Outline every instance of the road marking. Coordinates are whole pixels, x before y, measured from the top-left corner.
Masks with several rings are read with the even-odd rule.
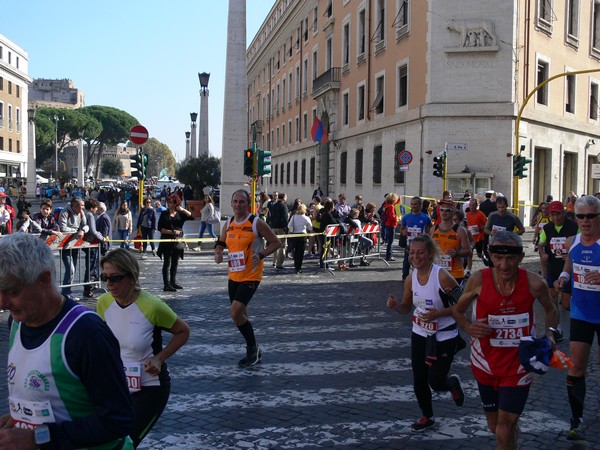
[[[475,436],[488,437],[491,446],[494,439],[488,429],[483,413],[476,415],[467,415],[459,417],[438,417],[434,428],[418,434],[410,432],[410,426],[415,419],[388,421],[374,421],[348,422],[300,427],[269,427],[223,432],[174,434],[162,436],[152,432],[142,443],[141,448],[179,450],[190,450],[242,448],[246,449],[269,448],[304,448],[308,447],[337,448],[354,448],[364,444],[383,445],[401,442],[407,447],[419,448],[418,442],[457,440],[466,440]],[[522,432],[537,435],[548,433],[557,434],[567,428],[568,424],[552,415],[541,412],[525,412],[518,421]]]

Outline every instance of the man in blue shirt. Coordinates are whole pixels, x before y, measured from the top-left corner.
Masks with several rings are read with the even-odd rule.
[[[402,279],[404,280],[408,277],[410,265],[408,256],[410,243],[414,238],[421,235],[428,234],[432,224],[430,217],[426,214],[422,212],[422,199],[416,195],[410,200],[411,212],[403,216],[401,223],[401,234],[406,237],[406,242],[407,242],[404,254],[403,271]]]

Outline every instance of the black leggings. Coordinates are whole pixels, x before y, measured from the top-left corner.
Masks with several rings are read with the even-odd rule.
[[[165,285],[176,283],[176,278],[179,259],[179,252],[175,250],[174,251],[166,250],[163,256],[163,265],[162,269],[163,281]]]
[[[139,391],[131,394],[131,396],[134,412],[134,425],[130,436],[134,444],[134,448],[137,448],[140,443],[153,427],[160,417],[167,403],[170,393],[170,383],[163,386],[152,386],[144,387]]]
[[[303,236],[304,237],[297,237],[291,238],[287,241],[292,243],[293,247],[294,268],[297,271],[301,270],[303,262],[304,254],[306,243],[307,238]]]
[[[414,390],[420,407],[424,416],[428,418],[433,416],[432,399],[432,389],[436,391],[449,391],[447,380],[449,371],[454,357],[456,346],[455,338],[437,342],[437,358],[430,367],[425,363],[426,349],[426,338],[419,335],[413,332],[411,335],[411,357],[412,365]]]

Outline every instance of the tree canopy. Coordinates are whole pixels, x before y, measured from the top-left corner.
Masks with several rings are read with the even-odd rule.
[[[176,172],[177,179],[181,182],[192,187],[195,198],[202,198],[202,191],[203,187],[210,186],[215,187],[220,185],[221,181],[221,162],[220,158],[204,155],[197,158],[189,158],[185,160]]]
[[[147,142],[142,146],[144,153],[148,154],[148,164],[147,177],[158,177],[160,172],[164,168],[166,168],[169,174],[174,175],[175,173],[177,164],[172,152],[167,145],[162,143],[155,138],[149,138]]]

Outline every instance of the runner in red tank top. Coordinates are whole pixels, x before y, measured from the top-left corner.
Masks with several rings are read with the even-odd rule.
[[[535,336],[535,319],[533,313],[533,303],[537,297],[545,312],[546,335],[554,348],[553,332],[558,318],[555,306],[550,300],[548,287],[542,278],[519,267],[524,255],[522,241],[517,234],[506,231],[497,231],[490,239],[489,251],[494,268],[478,271],[469,278],[464,292],[454,309],[453,316],[460,327],[471,336],[471,357],[472,369],[478,384],[480,396],[490,431],[496,435],[497,449],[516,449],[517,423],[526,403],[532,376],[522,368],[519,358],[519,341],[522,336]],[[473,302],[473,311],[469,319],[466,315],[466,311]]]

